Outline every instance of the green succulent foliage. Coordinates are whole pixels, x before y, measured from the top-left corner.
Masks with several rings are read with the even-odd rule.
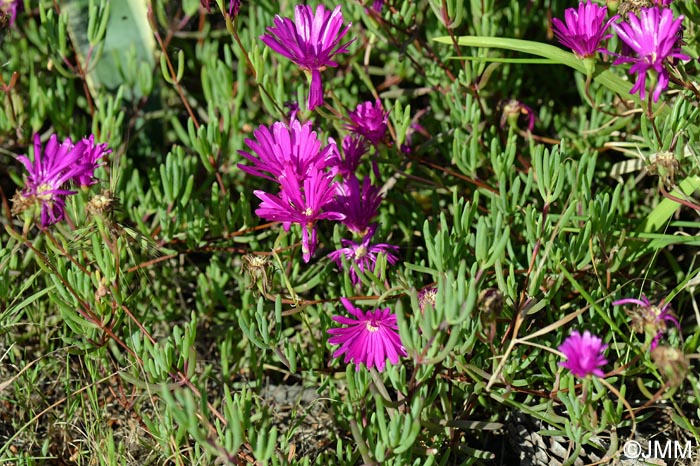
[[[700,178],[697,61],[668,64],[674,81],[658,103],[643,102],[631,94],[628,72],[602,58],[591,68],[550,39],[550,17],[562,17],[568,2],[386,0],[378,12],[373,1],[317,1],[332,10],[339,3],[354,43],[323,72],[326,106],[310,111],[304,108],[310,85],[306,72],[259,41],[276,16],[294,17],[293,2],[243,2],[238,17],[228,18],[229,2],[142,0],[27,0],[14,27],[1,33],[0,89],[0,462],[11,464],[291,464],[506,464],[520,460],[507,428],[515,412],[540,424],[533,436],[567,440],[565,464],[619,455],[627,436],[653,425],[655,412],[641,410],[661,399],[669,406],[667,427],[686,439],[700,439],[698,374],[697,247]],[[275,193],[277,183],[247,175],[240,168],[256,127],[290,119],[294,102],[300,103],[297,118],[311,122],[324,146],[331,138],[339,147],[348,130],[348,112],[371,99],[390,111],[388,137],[365,158],[357,172],[383,189],[374,241],[398,245],[400,260],[395,266],[381,253],[373,269],[356,267],[358,285],[344,272],[355,265],[345,257],[340,268],[326,256],[352,238],[341,224],[318,222],[319,249],[308,264],[301,259],[301,229],[259,219],[256,189]],[[33,134],[78,140],[91,134],[111,150],[95,173],[99,183],[75,190],[66,202],[66,221],[39,228],[36,207],[17,209],[27,174],[17,155],[34,155]],[[346,315],[341,296],[363,310],[391,308],[407,355],[381,372],[347,362],[327,340],[336,315]],[[605,378],[578,379],[561,367],[558,347],[573,330],[591,330],[607,344]],[[613,306],[615,300],[644,294],[655,304],[670,303],[681,328],[667,321],[659,351],[650,351],[651,337],[637,329],[634,306]],[[675,1],[672,9],[686,16],[683,52],[698,58],[696,2]]]

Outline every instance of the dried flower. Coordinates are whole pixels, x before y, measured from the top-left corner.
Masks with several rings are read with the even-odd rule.
[[[6,27],[10,27],[14,24],[17,14],[18,8],[20,5],[21,0],[0,0],[0,29]]]
[[[273,50],[290,59],[302,69],[311,73],[311,81],[308,105],[310,110],[324,103],[321,72],[328,67],[338,67],[337,63],[332,59],[335,54],[348,53],[348,46],[354,39],[339,46],[339,42],[349,30],[351,22],[341,31],[343,20],[340,4],[331,12],[322,5],[318,5],[314,13],[309,5],[297,5],[295,9],[295,18],[293,22],[290,18],[282,18],[277,14],[274,20],[274,26],[266,28],[268,32],[259,38]]]
[[[672,3],[672,0],[622,0],[619,4],[619,12],[621,17],[624,21],[628,20],[630,14],[639,15],[639,12],[643,9],[650,8],[654,6],[667,7]]]
[[[577,377],[584,377],[590,374],[600,377],[604,376],[603,372],[600,368],[607,363],[603,353],[607,346],[603,344],[601,339],[593,335],[589,331],[585,331],[583,335],[574,330],[569,337],[559,346],[559,351],[563,352],[568,361],[559,362],[559,366],[567,368]]]
[[[362,236],[366,235],[368,231],[370,223],[377,214],[382,198],[379,187],[372,185],[369,177],[365,177],[361,187],[359,181],[353,173],[345,180],[337,184],[337,195],[332,205],[332,210],[342,213],[345,217],[342,223],[352,232]]]
[[[644,333],[650,335],[653,339],[649,350],[654,350],[658,344],[661,337],[666,331],[668,322],[673,323],[680,332],[680,326],[677,319],[673,314],[670,304],[663,304],[663,301],[660,306],[653,305],[643,294],[641,299],[631,298],[626,298],[612,302],[614,306],[629,304],[634,304],[637,306],[627,312],[631,319],[631,325],[633,330],[638,333]]]
[[[654,362],[659,369],[665,376],[669,384],[674,387],[679,387],[686,377],[690,366],[688,359],[681,350],[666,346],[659,345],[651,351],[651,355]]]
[[[86,205],[86,212],[92,216],[104,217],[112,213],[119,205],[119,201],[114,196],[113,191],[106,189],[99,194],[94,195],[88,202]]]
[[[500,127],[504,128],[507,122],[513,129],[518,129],[518,122],[523,115],[527,120],[527,128],[529,132],[533,130],[535,122],[535,114],[532,108],[516,99],[511,99],[504,103],[500,121]]]
[[[254,191],[255,195],[263,201],[255,212],[260,217],[268,220],[283,222],[284,230],[289,230],[292,223],[299,223],[302,228],[302,250],[304,262],[308,262],[316,247],[317,242],[315,222],[322,219],[337,220],[342,220],[345,215],[331,211],[324,211],[325,207],[329,205],[335,194],[336,188],[331,174],[322,172],[316,167],[311,168],[302,182],[298,178],[296,173],[290,166],[286,166],[281,174],[279,180],[281,187],[280,193],[275,196],[259,190]]]
[[[380,101],[376,100],[375,102],[367,101],[358,105],[354,111],[349,112],[349,117],[352,122],[348,125],[348,129],[366,138],[372,144],[376,147],[384,138],[387,128],[389,111],[384,112]]]
[[[600,45],[603,40],[613,36],[606,33],[610,25],[618,16],[614,16],[606,21],[607,8],[594,4],[589,0],[585,3],[580,2],[577,10],[573,8],[566,8],[564,15],[564,22],[557,18],[552,19],[554,32],[558,40],[564,45],[570,48],[578,58],[583,59],[593,57],[597,51],[607,51]]]
[[[345,298],[341,298],[342,303],[349,313],[353,315],[356,319],[340,316],[332,316],[333,320],[348,327],[332,328],[327,331],[332,335],[327,342],[333,345],[341,345],[333,354],[333,359],[345,354],[344,363],[356,363],[356,370],[360,370],[360,364],[364,364],[369,369],[376,366],[381,373],[384,369],[387,357],[392,364],[398,364],[400,356],[407,356],[407,352],[401,342],[396,321],[396,315],[391,313],[390,308],[378,309],[364,313]]]
[[[358,285],[361,281],[357,273],[356,269],[363,273],[367,270],[374,272],[378,254],[384,254],[388,263],[392,265],[397,264],[398,258],[394,253],[398,250],[397,246],[382,243],[378,244],[369,244],[376,230],[376,224],[372,225],[360,244],[345,239],[341,239],[342,248],[331,253],[327,256],[335,261],[340,270],[343,270],[342,256],[354,265],[348,271],[353,285]]]
[[[85,185],[93,184],[92,178],[96,165],[96,160],[107,152],[103,145],[88,147],[88,143],[92,144],[93,138],[81,140],[74,145],[68,137],[59,145],[56,135],[52,135],[43,151],[39,134],[34,136],[34,160],[30,161],[26,155],[18,157],[29,173],[25,186],[20,195],[23,200],[18,199],[13,207],[13,213],[18,213],[37,203],[41,206],[41,224],[44,228],[61,220],[65,215],[65,197],[76,193],[64,188],[71,181]]]
[[[297,178],[302,181],[312,168],[322,170],[330,165],[331,161],[336,159],[337,148],[333,140],[329,138],[329,144],[322,149],[316,132],[312,130],[311,121],[302,125],[299,121],[294,119],[289,126],[282,122],[276,122],[269,128],[263,125],[253,132],[255,139],[246,139],[245,143],[255,155],[239,149],[242,156],[252,162],[253,166],[238,164],[239,168],[247,173],[274,181],[280,177],[287,166],[291,166]]]
[[[431,308],[435,308],[437,294],[438,292],[438,288],[433,286],[429,286],[422,289],[417,295],[420,313],[423,314],[427,306],[430,306]]]
[[[247,275],[250,277],[250,284],[246,287],[251,290],[257,286],[261,293],[265,294],[270,287],[271,280],[268,276],[268,271],[270,267],[270,261],[266,256],[251,254],[247,254],[242,257],[243,261],[243,265]]]
[[[671,58],[689,60],[689,56],[682,54],[677,44],[678,34],[682,26],[683,16],[674,19],[672,10],[667,8],[660,9],[656,7],[641,10],[638,16],[630,14],[627,22],[612,25],[621,39],[629,48],[634,55],[620,56],[613,64],[632,63],[629,73],[637,73],[637,80],[629,93],[633,94],[639,92],[640,98],[644,100],[646,89],[646,75],[649,70],[655,72],[657,82],[652,95],[653,101],[657,102],[662,91],[668,87],[669,75],[665,67],[666,59]]]

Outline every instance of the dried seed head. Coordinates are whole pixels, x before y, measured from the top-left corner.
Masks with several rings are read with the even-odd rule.
[[[639,12],[643,9],[653,7],[655,3],[651,0],[623,0],[619,3],[618,12],[624,21],[627,21],[630,13],[632,13],[636,16],[639,16]]]
[[[116,199],[110,190],[104,190],[101,194],[97,194],[86,204],[86,209],[91,216],[103,216],[112,212],[113,212],[116,204]]]
[[[658,346],[651,351],[652,358],[659,369],[665,376],[669,384],[674,387],[678,387],[685,379],[689,368],[689,362],[681,350],[667,346]]]
[[[11,211],[12,215],[19,215],[26,211],[34,205],[36,201],[34,196],[26,196],[19,191],[17,191],[13,196],[11,200],[12,204]]]
[[[675,186],[675,177],[680,168],[680,164],[672,152],[662,151],[651,158],[651,163],[646,168],[648,173],[654,175],[658,175],[660,180],[669,191]]]
[[[270,280],[268,276],[268,269],[270,265],[269,259],[265,256],[250,254],[248,254],[243,256],[244,267],[247,275],[250,277],[250,283],[247,288],[250,289],[258,287],[262,293],[266,293],[270,286]]]
[[[667,332],[668,322],[677,323],[676,318],[668,305],[659,306],[651,304],[647,306],[637,306],[626,311],[627,314],[630,318],[630,324],[633,330],[637,333],[646,334],[653,338],[651,349],[655,349],[657,343],[661,336]]]
[[[481,291],[478,298],[478,303],[479,309],[484,316],[494,320],[502,312],[504,300],[503,294],[497,288],[488,288]]]
[[[426,306],[430,305],[433,309],[435,307],[437,292],[438,291],[437,287],[426,287],[419,292],[417,298],[418,296],[419,308],[422,315],[425,310]]]

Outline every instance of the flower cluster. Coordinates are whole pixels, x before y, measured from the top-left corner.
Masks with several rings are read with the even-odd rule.
[[[246,144],[255,155],[242,150],[238,152],[254,165],[250,166],[239,164],[239,168],[249,174],[279,182],[280,191],[276,196],[260,190],[253,191],[262,202],[256,211],[257,215],[264,219],[282,222],[285,229],[289,230],[293,223],[301,225],[302,231],[302,250],[304,262],[308,262],[317,245],[316,224],[318,220],[343,220],[345,215],[332,209],[332,205],[336,192],[336,183],[333,179],[333,173],[328,169],[337,149],[332,140],[323,148],[310,122],[303,124],[296,120],[292,120],[289,125],[278,121],[269,128],[261,125],[254,133],[255,140],[247,139]]]
[[[295,16],[294,20],[277,15],[274,20],[274,26],[268,27],[267,33],[259,38],[274,51],[290,59],[303,70],[311,74],[311,80],[308,104],[310,110],[324,103],[323,90],[321,72],[328,67],[337,67],[338,63],[333,60],[333,55],[349,52],[348,46],[354,39],[340,45],[340,41],[348,33],[351,23],[341,30],[343,19],[340,4],[332,11],[327,10],[322,4],[317,7],[314,13],[309,5],[297,5],[295,9]]]
[[[344,239],[340,241],[343,247],[329,255],[342,270],[343,258],[352,265],[349,273],[352,281],[356,286],[361,282],[357,271],[363,272],[368,271],[374,272],[378,254],[384,253],[388,263],[394,265],[398,259],[395,253],[398,247],[382,243],[372,245],[371,241],[377,229],[377,225],[370,223],[378,214],[380,204],[383,197],[378,186],[372,184],[369,177],[365,177],[361,184],[356,172],[360,165],[361,159],[370,144],[376,148],[384,138],[386,133],[388,112],[384,112],[380,102],[362,102],[349,116],[351,123],[347,127],[351,132],[343,141],[343,156],[338,155],[332,162],[335,170],[344,179],[338,185],[338,190],[334,208],[344,215],[343,223],[350,232],[359,237],[359,242]],[[373,159],[374,177],[379,178],[379,171]]]
[[[52,135],[43,151],[40,138],[37,133],[34,137],[34,157],[32,161],[25,155],[18,157],[29,173],[24,188],[13,200],[13,214],[19,214],[34,205],[40,206],[41,212],[41,226],[45,228],[62,220],[65,215],[65,204],[67,196],[77,193],[66,188],[70,184],[85,187],[95,184],[94,172],[99,165],[100,159],[105,155],[111,152],[105,144],[95,144],[93,136],[81,140],[74,144],[68,137],[60,144],[56,135]]]
[[[290,123],[276,122],[271,127],[260,126],[245,143],[249,150],[238,151],[248,163],[238,165],[245,173],[277,182],[280,192],[273,194],[258,190],[253,193],[262,201],[255,213],[263,219],[282,222],[284,229],[289,230],[292,224],[300,224],[302,231],[302,249],[304,261],[308,262],[318,245],[316,225],[319,220],[340,221],[355,238],[341,240],[341,248],[328,255],[341,270],[347,267],[346,273],[355,286],[361,285],[361,274],[374,271],[381,255],[387,264],[397,264],[397,246],[372,242],[379,225],[372,220],[378,215],[383,196],[378,184],[373,184],[370,176],[358,177],[361,161],[372,145],[376,150],[386,137],[389,112],[384,111],[380,101],[360,103],[348,116],[349,123],[344,127],[350,133],[343,138],[340,152],[332,139],[324,147],[309,123],[297,121],[298,105],[290,103]],[[275,17],[274,23],[260,39],[273,50],[289,58],[311,77],[308,108],[312,109],[324,103],[321,73],[325,68],[339,66],[333,59],[336,54],[347,53],[351,40],[341,45],[341,40],[349,30],[350,25],[343,27],[343,18],[340,5],[330,12],[321,4],[314,10],[305,4],[295,7],[295,19]],[[396,318],[388,308],[362,313],[343,297],[343,305],[357,320],[335,315],[334,320],[349,327],[329,329],[330,343],[342,345],[334,353],[335,358],[345,353],[345,360],[383,371],[387,358],[394,364],[406,354],[397,332]],[[375,183],[380,177],[377,162],[373,160]]]
[[[613,65],[631,63],[630,74],[637,74],[637,80],[629,93],[638,93],[641,99],[645,98],[647,73],[651,72],[656,84],[652,96],[654,102],[658,101],[661,92],[668,87],[669,77],[667,65],[670,60],[689,60],[689,57],[681,52],[679,42],[679,33],[682,27],[683,15],[676,18],[667,6],[671,1],[658,1],[650,8],[642,8],[637,11],[625,12],[622,17],[617,15],[605,20],[606,9],[587,0],[585,4],[580,2],[578,9],[570,8],[565,11],[564,22],[556,18],[552,20],[554,32],[560,42],[571,49],[579,59],[592,59],[596,52],[611,53],[601,46],[602,41],[612,36],[606,32],[611,25],[622,42],[622,50]],[[613,22],[620,18],[624,19],[618,23]]]
[[[358,241],[345,239],[340,240],[342,247],[328,255],[342,271],[348,265],[347,271],[353,284],[359,286],[361,282],[360,273],[375,272],[378,256],[383,254],[388,264],[393,265],[399,260],[396,254],[398,247],[390,244],[372,242],[379,225],[371,221],[377,216],[383,196],[379,187],[372,184],[369,176],[365,176],[361,183],[357,175],[361,159],[371,144],[376,149],[386,135],[388,112],[384,112],[379,101],[362,103],[349,113],[350,124],[345,127],[352,132],[343,141],[343,154],[334,160],[334,170],[344,179],[339,183],[334,208],[344,215],[343,223],[352,234],[358,237]],[[393,365],[406,353],[396,329],[396,316],[390,313],[390,308],[369,311],[365,314],[352,306],[347,300],[343,300],[346,309],[360,320],[356,321],[338,315],[333,318],[337,322],[351,326],[344,328],[334,328],[327,330],[333,336],[328,343],[341,345],[332,357],[345,354],[345,362],[354,361],[358,370],[362,362],[368,368],[375,366],[382,372],[387,358]],[[374,178],[379,179],[379,169],[373,159]]]

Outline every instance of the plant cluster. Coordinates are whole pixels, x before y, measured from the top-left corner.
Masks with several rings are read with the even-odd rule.
[[[700,442],[698,265],[700,97],[698,73],[700,6],[688,0],[621,0],[617,2],[398,0],[288,2],[224,0],[0,0],[0,91],[0,324],[0,460],[20,464],[347,464],[512,464],[538,457],[526,444],[531,438],[550,445],[542,464],[610,463],[626,458],[625,442],[658,438]]]

